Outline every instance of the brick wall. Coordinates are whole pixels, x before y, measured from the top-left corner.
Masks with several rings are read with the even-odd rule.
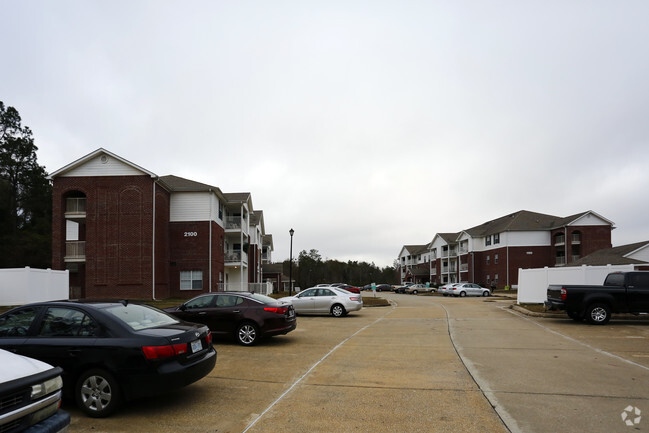
[[[170,242],[169,240],[171,261],[169,276],[170,288],[169,292],[171,297],[189,298],[199,294],[218,290],[219,273],[224,274],[224,258],[223,245],[224,229],[214,222],[211,222],[212,227],[211,240],[212,252],[211,250],[212,260],[210,264],[210,221],[201,221],[199,222],[174,222],[169,224]],[[203,278],[202,290],[180,290],[180,271],[202,270]],[[212,273],[210,286],[210,268]]]
[[[83,194],[86,198],[86,217],[79,234],[85,237],[86,244],[85,283],[81,290],[82,297],[140,298],[152,295],[153,202],[153,180],[148,176],[115,176],[113,177],[65,177],[55,178],[53,184],[53,235],[52,252],[54,269],[65,269],[65,200],[68,196]],[[156,234],[164,239],[164,228]]]

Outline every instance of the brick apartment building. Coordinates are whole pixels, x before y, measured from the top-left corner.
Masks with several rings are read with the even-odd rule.
[[[589,211],[566,217],[560,217],[522,210],[462,231],[453,233],[437,233],[430,243],[421,245],[406,245],[400,250],[399,261],[402,281],[429,282],[433,284],[443,284],[457,282],[473,282],[489,286],[493,283],[498,288],[518,285],[518,269],[567,266],[583,257],[602,249],[611,248],[611,233],[614,223],[593,212]]]
[[[52,265],[55,270],[70,270],[70,297],[89,298],[120,298],[159,299],[171,297],[192,297],[199,293],[223,290],[251,290],[251,284],[262,284],[262,262],[270,262],[273,238],[265,233],[263,211],[254,210],[250,193],[223,193],[219,188],[174,176],[159,176],[104,149],[99,149],[50,174],[53,186],[52,245]]]

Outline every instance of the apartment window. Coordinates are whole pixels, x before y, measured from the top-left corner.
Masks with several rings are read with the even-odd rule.
[[[180,290],[202,290],[203,282],[202,270],[193,270],[191,271],[180,271]]]
[[[218,209],[219,219],[222,220],[223,220],[223,215],[224,211],[223,202],[222,204],[219,200],[219,205]]]
[[[494,257],[494,264],[498,264],[498,254],[495,254]]]
[[[491,236],[487,236],[485,239],[485,246],[487,246],[491,245]]]
[[[486,258],[486,264],[489,265],[490,263],[490,255],[487,255]]]
[[[494,277],[493,283],[497,285],[498,283],[498,274],[495,274]]]
[[[500,240],[500,234],[498,233],[493,235],[493,241],[494,245],[497,244],[499,244]]]

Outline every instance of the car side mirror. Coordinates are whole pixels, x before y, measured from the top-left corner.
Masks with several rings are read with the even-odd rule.
[[[179,308],[179,310],[184,311],[188,308],[187,307],[185,304],[181,304]]]

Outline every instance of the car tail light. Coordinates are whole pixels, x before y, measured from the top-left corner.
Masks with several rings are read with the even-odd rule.
[[[561,288],[560,293],[560,298],[565,301],[567,298],[567,290],[565,288]]]
[[[287,313],[288,309],[288,307],[264,307],[264,310],[267,311],[282,315]]]
[[[212,342],[212,336],[211,331],[208,331],[206,337],[206,341],[207,345],[210,345]]]
[[[144,354],[147,359],[160,359],[167,358],[182,354],[187,353],[187,343],[180,344],[159,346],[143,346],[142,349]]]
[[[361,298],[358,296],[353,296],[355,297],[350,297],[350,300],[353,301],[359,301]]]

